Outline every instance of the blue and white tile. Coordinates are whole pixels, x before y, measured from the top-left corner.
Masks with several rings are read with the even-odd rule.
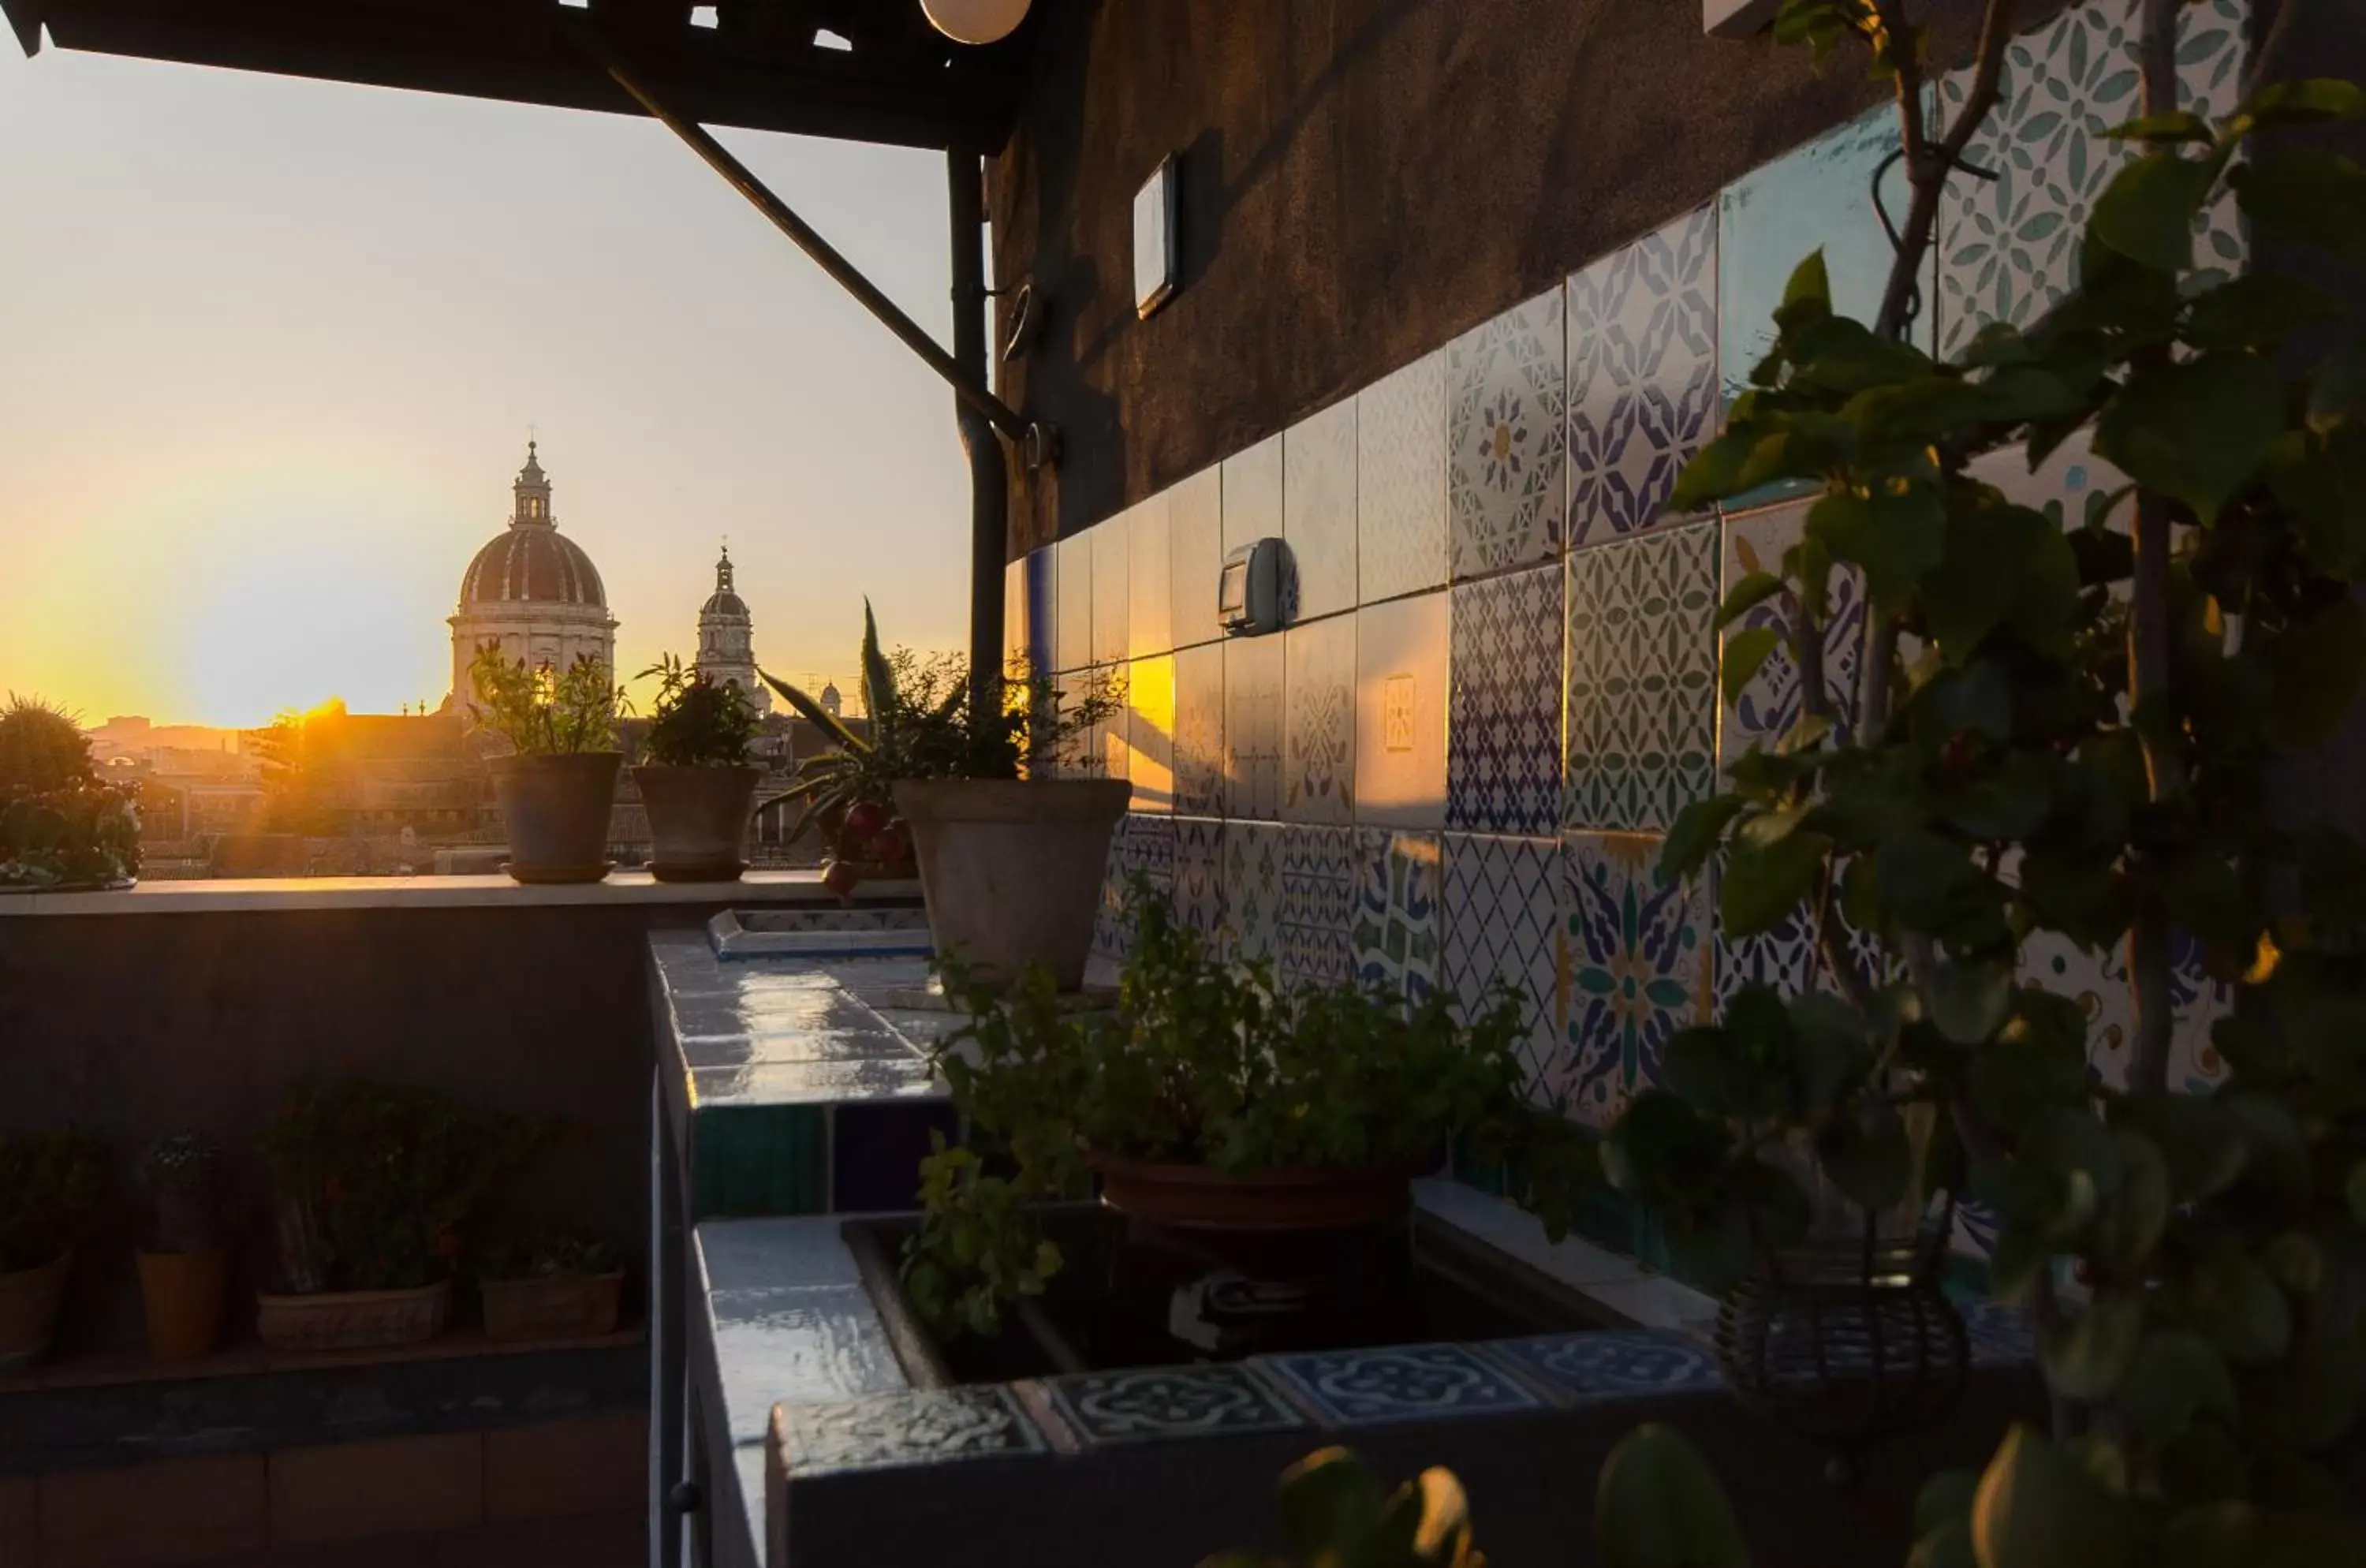
[[[1284,536],[1291,560],[1290,620],[1309,619],[1352,608],[1358,601],[1358,437],[1356,400],[1348,398],[1290,426],[1284,434]]]
[[[1684,807],[1713,793],[1716,773],[1718,525],[1707,521],[1654,529],[1631,538],[1573,552],[1569,556],[1564,827],[1580,830],[1666,831]]]
[[[1549,834],[1557,828],[1561,808],[1562,736],[1563,570],[1558,563],[1455,586],[1452,591],[1447,824],[1458,829],[1518,834]]]
[[[1362,824],[1414,829],[1436,829],[1445,820],[1450,606],[1449,594],[1438,591],[1364,607],[1356,612],[1355,817]]]
[[[1656,523],[1683,468],[1716,431],[1719,400],[1717,353],[1717,213],[1706,206],[1581,270],[1568,283],[1570,536],[1573,547],[1636,532]]]
[[[1223,486],[1222,468],[1212,467],[1180,482],[1166,492],[1168,511],[1170,608],[1168,628],[1177,647],[1188,647],[1218,639],[1223,635],[1216,610],[1222,565],[1225,552],[1222,522]]]
[[[1124,511],[1090,528],[1093,612],[1090,642],[1092,662],[1102,667],[1121,667],[1129,657],[1128,623],[1131,592],[1129,570],[1132,536],[1132,513]]]
[[[1133,660],[1126,675],[1123,716],[1126,755],[1123,775],[1134,785],[1130,809],[1139,812],[1166,812],[1174,808],[1176,784],[1174,751],[1177,719],[1177,659],[1170,654]]]
[[[1222,816],[1227,806],[1225,736],[1225,644],[1216,642],[1183,649],[1174,656],[1174,716],[1172,753],[1176,809],[1188,815]]]
[[[1222,734],[1225,761],[1224,800],[1228,817],[1274,820],[1281,815],[1285,795],[1286,740],[1284,635],[1234,638],[1223,645],[1224,715]]]
[[[1164,491],[1138,502],[1126,514],[1129,536],[1127,553],[1128,613],[1126,631],[1127,657],[1136,660],[1168,653],[1177,645],[1172,630],[1172,547],[1170,536],[1170,495]]]
[[[867,1292],[859,1284],[800,1288],[721,1291],[709,1297],[726,1427],[736,1442],[761,1441],[767,1432],[770,1410],[775,1403],[827,1402],[901,1390],[907,1383]]]
[[[1548,558],[1563,547],[1566,502],[1566,373],[1563,289],[1558,288],[1470,331],[1448,347],[1446,368],[1450,570],[1456,579],[1482,575]]]
[[[1330,1426],[1353,1427],[1540,1408],[1541,1402],[1519,1382],[1462,1346],[1430,1344],[1295,1354],[1267,1358],[1259,1363],[1276,1375]]]
[[[1358,397],[1358,601],[1368,604],[1441,585],[1448,577],[1447,423],[1444,350],[1423,355],[1364,389]]]
[[[1559,1404],[1574,1404],[1651,1395],[1716,1392],[1725,1387],[1712,1351],[1691,1337],[1667,1330],[1641,1329],[1573,1332],[1488,1342],[1482,1349],[1548,1392]]]
[[[911,1390],[832,1403],[782,1405],[781,1455],[794,1481],[832,1472],[909,1468],[983,1459],[1042,1456],[1050,1450],[1008,1387],[975,1386]]]
[[[1443,933],[1441,980],[1466,1018],[1492,1004],[1499,987],[1506,987],[1523,1008],[1527,1027],[1520,1050],[1531,1095],[1549,1105],[1543,1081],[1560,1049],[1566,1021],[1566,969],[1560,913],[1559,840],[1448,833],[1443,835]]]
[[[1058,594],[1054,654],[1055,670],[1065,672],[1087,667],[1092,661],[1093,536],[1089,530],[1061,538],[1056,547],[1055,587]]]
[[[1221,837],[1224,910],[1225,954],[1230,962],[1245,964],[1260,962],[1278,966],[1280,961],[1283,896],[1282,868],[1285,828],[1278,824],[1233,819],[1225,822]]]
[[[1176,826],[1172,815],[1129,813],[1120,823],[1112,838],[1106,864],[1102,899],[1095,927],[1094,953],[1105,957],[1122,961],[1128,950],[1133,900],[1139,882],[1150,897],[1171,899],[1175,881]]]
[[[1224,822],[1212,818],[1176,818],[1174,908],[1177,920],[1209,939],[1211,953],[1221,958],[1226,924],[1223,853]]]
[[[1286,823],[1281,829],[1278,969],[1281,981],[1293,986],[1334,987],[1346,983],[1352,975],[1351,933],[1358,894],[1353,829]]]
[[[1355,802],[1357,616],[1345,615],[1290,627],[1282,636],[1288,663],[1284,688],[1285,723],[1281,817],[1286,821],[1345,825],[1353,819]]]
[[[1418,1004],[1438,988],[1441,954],[1440,905],[1441,844],[1437,836],[1365,827],[1356,831],[1356,896],[1351,942],[1355,979],[1362,986],[1401,995]]]
[[[1656,873],[1662,840],[1642,835],[1572,835],[1561,863],[1569,971],[1567,1049],[1544,1079],[1547,1094],[1569,1114],[1594,1126],[1608,1128],[1639,1091],[1662,1085],[1661,1055],[1675,1033],[1707,1021],[1713,970],[1711,938],[1714,924],[1706,879],[1662,884]]]
[[[1283,439],[1279,433],[1222,460],[1221,493],[1221,536],[1225,555],[1262,538],[1284,536],[1284,471]]]
[[[1139,1441],[1302,1430],[1309,1425],[1272,1384],[1249,1365],[1203,1365],[1076,1374],[1046,1380],[1042,1385],[1051,1405],[1086,1448]]]
[[[1723,630],[1723,645],[1746,631],[1771,627],[1781,640],[1733,701],[1722,704],[1718,738],[1719,769],[1726,772],[1754,748],[1771,751],[1802,716],[1802,688],[1791,645],[1798,605],[1788,590],[1757,604]],[[1831,715],[1843,723],[1852,721],[1862,659],[1865,608],[1861,573],[1842,568],[1829,576],[1830,616],[1823,637],[1826,694]],[[1733,517],[1724,522],[1724,584],[1728,590],[1752,572],[1782,573],[1784,555],[1800,541],[1810,502],[1801,501]]]

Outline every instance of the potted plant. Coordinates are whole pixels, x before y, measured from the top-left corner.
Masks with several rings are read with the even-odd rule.
[[[939,952],[958,953],[977,981],[1007,984],[1031,964],[1044,968],[1061,991],[1080,987],[1111,834],[1131,796],[1126,781],[1048,774],[1096,766],[1077,744],[1119,709],[1120,699],[1106,679],[1091,681],[1072,703],[1044,677],[1021,672],[996,700],[976,701],[966,661],[953,655],[925,662],[906,649],[884,655],[867,601],[861,664],[868,735],[859,733],[806,694],[767,674],[764,678],[795,711],[832,738],[838,750],[806,761],[787,795],[808,803],[798,830],[818,822],[835,840],[824,881],[843,898],[873,866],[915,861]]]
[[[0,892],[41,892],[130,886],[140,866],[139,821],[131,794],[104,782],[91,758],[89,741],[70,712],[13,693],[0,714]]]
[[[750,747],[759,727],[756,709],[736,682],[719,682],[669,654],[641,674],[659,681],[657,701],[642,747],[647,760],[631,770],[648,813],[654,846],[649,868],[659,881],[735,881],[745,871],[744,843],[761,770],[753,763]]]
[[[98,1168],[95,1145],[77,1130],[63,1128],[0,1134],[0,1374],[29,1365],[48,1353],[72,1267],[74,1229],[95,1196]]]
[[[489,1198],[538,1147],[543,1130],[519,1117],[471,1109],[434,1090],[357,1079],[290,1088],[277,1120],[263,1138],[279,1212],[280,1260],[276,1289],[259,1294],[258,1333],[267,1348],[295,1350],[344,1349],[419,1342],[439,1335],[450,1321],[453,1272],[469,1230]]]
[[[949,987],[966,997],[974,1017],[938,1048],[936,1060],[978,1148],[941,1148],[923,1162],[923,1221],[906,1248],[903,1277],[915,1305],[932,1325],[991,1335],[1014,1299],[1039,1293],[1062,1263],[1029,1205],[1087,1194],[1097,1177],[1105,1204],[1162,1226],[1222,1233],[1323,1230],[1373,1223],[1404,1212],[1412,1177],[1437,1164],[1449,1139],[1460,1139],[1471,1158],[1515,1168],[1512,1188],[1560,1234],[1594,1176],[1594,1148],[1571,1122],[1529,1105],[1516,1043],[1524,1036],[1518,1003],[1504,996],[1464,1025],[1443,995],[1409,1007],[1400,998],[1354,987],[1279,991],[1262,964],[1234,969],[1213,959],[1198,932],[1176,924],[1164,902],[1135,890],[1132,941],[1113,1010],[1084,1012],[1064,1005],[1044,971],[1031,970],[1009,989],[971,984],[957,963],[947,965]]]
[[[151,1148],[141,1167],[150,1201],[149,1235],[137,1256],[151,1355],[160,1361],[195,1360],[210,1353],[218,1342],[227,1302],[228,1256],[220,1233],[219,1147],[199,1134],[184,1132],[163,1139]]]
[[[504,869],[519,883],[581,883],[602,881],[613,865],[605,856],[617,774],[624,757],[616,746],[615,715],[624,701],[606,664],[580,655],[563,671],[505,661],[496,645],[481,648],[470,668],[476,721],[509,742],[512,752],[488,761],[507,827],[510,854]]]
[[[479,1273],[486,1334],[494,1340],[523,1340],[603,1337],[615,1331],[625,1268],[619,1251],[605,1239],[569,1234],[542,1235],[497,1248],[487,1258]]]

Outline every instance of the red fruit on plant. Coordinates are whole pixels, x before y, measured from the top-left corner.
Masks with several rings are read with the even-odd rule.
[[[851,902],[852,894],[862,880],[861,874],[852,863],[841,860],[834,860],[825,864],[822,879],[824,887],[844,902]]]
[[[884,865],[899,865],[908,861],[911,852],[911,840],[908,829],[901,822],[889,824],[870,840],[869,859]]]
[[[890,818],[887,808],[876,802],[865,801],[857,804],[847,811],[842,830],[846,841],[858,846],[868,842],[889,825]]]

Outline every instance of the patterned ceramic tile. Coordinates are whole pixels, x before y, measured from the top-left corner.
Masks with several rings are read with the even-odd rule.
[[[1234,639],[1223,644],[1225,795],[1228,817],[1272,819],[1280,817],[1284,799],[1285,753],[1285,680],[1284,635]]]
[[[2090,1067],[2104,1083],[2124,1087],[2135,1034],[2133,1004],[2124,966],[2116,952],[2107,955],[2086,951],[2056,932],[2035,931],[2024,940],[2018,963],[2021,982],[2077,1001],[2087,1021]]]
[[[1887,104],[1750,173],[1727,187],[1720,197],[1718,242],[1718,370],[1729,400],[1747,387],[1749,375],[1774,341],[1774,313],[1794,268],[1812,252],[1823,251],[1834,310],[1867,321],[1877,312],[1892,265],[1892,252],[1871,199],[1874,171],[1900,145],[1896,109]],[[1890,213],[1903,216],[1908,186],[1901,170],[1894,164],[1883,177],[1882,190]],[[1931,341],[1930,287],[1914,337],[1927,349]]]
[[[1265,537],[1281,537],[1284,531],[1284,464],[1282,437],[1277,434],[1223,460],[1222,467],[1221,535],[1224,554]]]
[[[1125,511],[1090,528],[1093,612],[1090,643],[1093,663],[1108,666],[1121,665],[1128,656],[1129,565],[1132,536],[1132,513]]]
[[[783,1404],[783,1457],[794,1479],[827,1472],[930,1465],[954,1461],[1048,1452],[1043,1440],[1007,1387],[975,1385],[931,1390],[910,1390],[828,1404]]]
[[[1273,1358],[1263,1362],[1333,1425],[1351,1426],[1537,1408],[1540,1403],[1522,1386],[1465,1348],[1436,1344],[1299,1354]]]
[[[2212,979],[2203,968],[2199,945],[2180,939],[2176,951],[2172,979],[2172,999],[2175,1014],[2169,1077],[2170,1088],[2195,1094],[2211,1094],[2225,1081],[2228,1068],[2212,1043],[2212,1026],[2234,1011],[2235,996],[2233,985]]]
[[[1358,822],[1404,828],[1437,828],[1445,818],[1449,602],[1447,592],[1436,592],[1362,608],[1355,614],[1357,644],[1355,807]]]
[[[1555,830],[1561,808],[1562,711],[1563,569],[1556,564],[1457,586],[1452,591],[1452,645],[1448,767],[1448,826],[1475,830],[1538,834]]]
[[[1225,921],[1224,874],[1222,852],[1225,824],[1217,818],[1176,818],[1174,908],[1178,920],[1210,939],[1217,954],[1222,955]]]
[[[1435,835],[1407,833],[1366,827],[1356,831],[1356,895],[1350,940],[1354,975],[1359,984],[1406,996],[1414,1002],[1425,998],[1437,987],[1440,958],[1439,898],[1441,845]]]
[[[1354,829],[1289,824],[1282,827],[1278,966],[1280,979],[1290,985],[1335,986],[1346,983],[1352,975],[1351,932],[1358,898]]]
[[[1294,592],[1287,618],[1293,620],[1327,615],[1352,607],[1357,603],[1358,481],[1357,404],[1349,398],[1291,426],[1284,434],[1284,536],[1290,554]]]
[[[1709,1348],[1686,1336],[1671,1330],[1621,1330],[1563,1333],[1520,1339],[1491,1341],[1484,1348],[1489,1355],[1504,1359],[1565,1403],[1583,1403],[1651,1394],[1704,1392],[1723,1388],[1723,1381]]]
[[[1717,427],[1717,212],[1707,206],[1572,276],[1568,285],[1570,535],[1573,546],[1636,531],[1654,524],[1684,464]]]
[[[1054,653],[1055,668],[1062,672],[1085,667],[1091,662],[1093,577],[1092,565],[1093,536],[1088,530],[1058,541],[1055,585],[1058,593]]]
[[[1048,1380],[1042,1385],[1055,1409],[1086,1445],[1203,1436],[1295,1430],[1308,1426],[1269,1383],[1248,1366],[1206,1365],[1077,1374]]]
[[[2141,114],[2136,0],[2098,0],[2066,8],[2052,24],[2017,38],[2008,48],[2001,100],[1966,148],[1966,162],[1997,174],[1993,182],[1959,175],[1950,181],[1936,236],[1941,351],[1955,355],[1989,322],[2001,321],[2026,328],[2066,295],[2077,280],[2080,248],[2095,198],[2141,147],[2105,136],[2105,131]],[[2213,118],[2229,115],[2237,102],[2246,53],[2244,0],[2209,0],[2178,8],[2180,79],[2188,107]],[[2224,197],[2196,219],[2195,263],[2207,276],[2226,276],[2240,269],[2246,253],[2242,230],[2231,196]],[[1970,89],[1970,72],[1944,77],[1940,95],[1945,114],[1955,116]]]
[[[1549,558],[1564,541],[1566,439],[1564,300],[1558,288],[1470,331],[1447,349],[1448,445],[1450,569],[1457,580]]]
[[[1744,986],[1754,983],[1771,986],[1786,997],[1800,995],[1811,987],[1837,989],[1817,949],[1812,922],[1804,904],[1771,930],[1745,937],[1729,938],[1720,924],[1716,940],[1714,1010],[1719,1012]],[[1862,976],[1872,978],[1885,963],[1876,942],[1852,930],[1843,919],[1839,927],[1845,949]],[[1718,868],[1714,864],[1708,879],[1710,906],[1715,907]]]
[[[1787,592],[1758,604],[1724,630],[1725,642],[1749,629],[1772,628],[1783,638],[1733,703],[1722,706],[1718,747],[1720,770],[1729,769],[1755,745],[1771,750],[1801,716],[1801,683],[1789,644],[1797,602]],[[1824,634],[1825,689],[1834,715],[1844,721],[1853,716],[1865,621],[1862,576],[1852,569],[1833,571],[1829,581],[1832,614]],[[1781,572],[1783,554],[1799,541],[1809,503],[1802,501],[1738,516],[1724,523],[1724,584],[1729,586],[1753,571]]]
[[[1717,674],[1713,623],[1718,603],[1718,525],[1708,522],[1655,530],[1633,539],[1573,552],[1569,559],[1564,824],[1571,829],[1664,831],[1684,806],[1712,792],[1716,753]]]
[[[1509,987],[1527,1010],[1528,1028],[1522,1052],[1532,1093],[1540,1095],[1545,1074],[1559,1054],[1566,1020],[1566,974],[1559,910],[1558,841],[1448,833],[1443,837],[1442,982],[1466,1014],[1491,1002],[1499,985]]]
[[[1132,905],[1137,879],[1147,885],[1152,897],[1171,898],[1174,886],[1177,835],[1174,818],[1170,815],[1129,813],[1120,823],[1112,838],[1106,864],[1101,904],[1096,919],[1093,952],[1106,958],[1123,959],[1128,948]]]
[[[1124,716],[1127,759],[1124,775],[1135,785],[1131,805],[1134,811],[1162,812],[1173,809],[1175,790],[1174,750],[1177,717],[1177,660],[1173,654],[1133,660],[1127,675]]]
[[[1234,963],[1279,963],[1281,949],[1283,828],[1279,825],[1234,819],[1225,822],[1221,837],[1226,957]]]
[[[1225,646],[1220,642],[1181,649],[1175,657],[1175,690],[1173,741],[1176,810],[1219,817],[1225,811]]]
[[[1448,579],[1445,354],[1441,349],[1422,356],[1366,389],[1358,396],[1358,601],[1367,604],[1441,584]]]
[[[1170,632],[1178,648],[1220,638],[1222,631],[1215,615],[1223,552],[1222,469],[1212,467],[1172,487],[1167,492],[1169,547]]]
[[[1290,821],[1345,824],[1352,819],[1355,803],[1357,616],[1349,615],[1290,627],[1283,635],[1287,659],[1282,818]]]
[[[1170,652],[1177,641],[1172,633],[1170,495],[1163,491],[1138,503],[1129,511],[1127,652],[1129,658],[1137,659]]]
[[[2066,528],[2078,528],[2085,524],[2090,504],[2098,504],[2128,481],[2114,464],[2092,453],[2090,433],[2083,428],[2065,439],[2034,471],[2029,466],[2025,446],[2017,445],[1980,455],[1966,467],[1970,477],[1995,486],[2011,502],[2057,514]],[[2107,525],[2125,533],[2129,508],[2122,503],[2107,518]]]
[[[1707,879],[1662,885],[1655,871],[1662,840],[1633,835],[1574,835],[1561,863],[1566,886],[1562,897],[1570,972],[1566,1054],[1553,1064],[1545,1079],[1546,1093],[1572,1114],[1595,1126],[1608,1126],[1636,1092],[1661,1083],[1660,1053],[1676,1032],[1706,1020],[1712,978],[1712,913]]]

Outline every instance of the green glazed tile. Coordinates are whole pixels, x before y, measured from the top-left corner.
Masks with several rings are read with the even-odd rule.
[[[690,1139],[692,1219],[777,1216],[826,1213],[828,1208],[828,1109],[816,1104],[702,1108],[693,1111]]]

